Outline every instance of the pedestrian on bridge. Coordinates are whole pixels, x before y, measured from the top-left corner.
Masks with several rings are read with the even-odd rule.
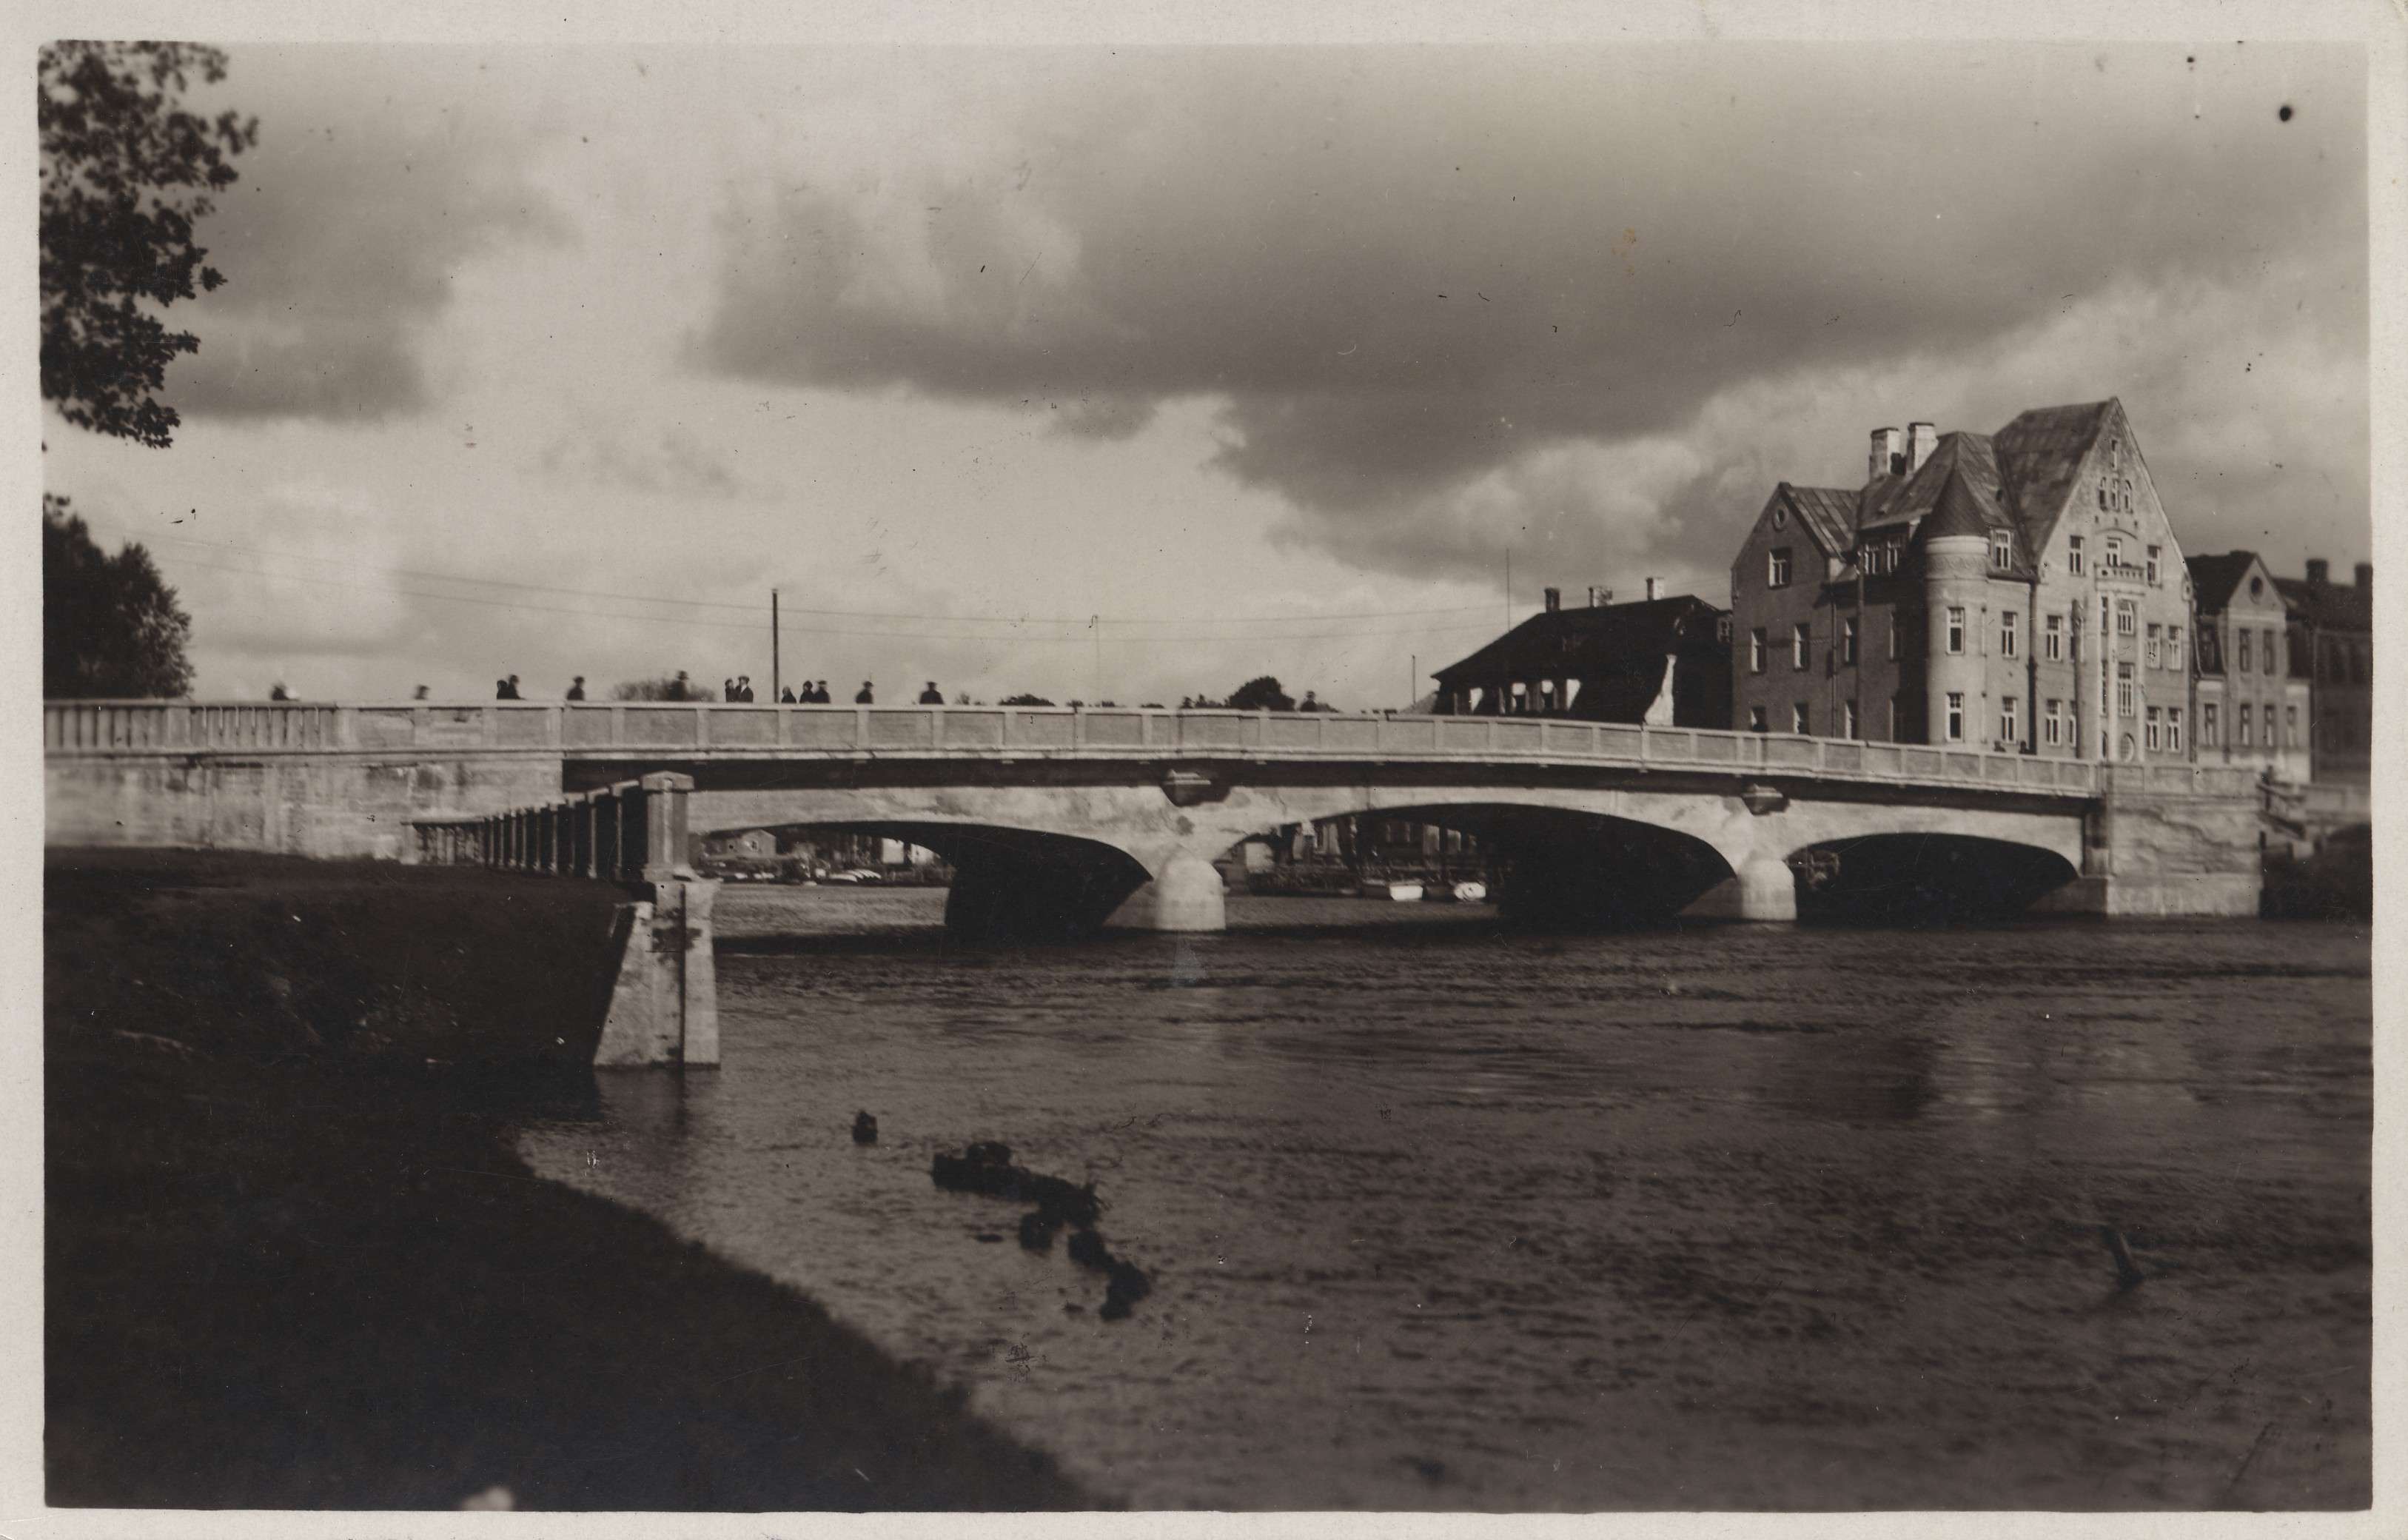
[[[946,699],[933,680],[927,682],[925,687],[918,698],[918,703],[924,705],[943,705]]]
[[[738,699],[736,684],[734,679],[730,677],[724,680],[723,686],[724,699],[730,704]]]
[[[512,674],[497,682],[496,699],[516,700],[523,698],[519,686],[519,676]]]
[[[797,703],[796,692],[793,686],[784,686],[780,700],[780,704],[789,704]]]
[[[810,698],[813,704],[832,704],[832,698],[826,680],[821,679],[817,683]]]
[[[854,703],[858,705],[868,705],[874,703],[873,686],[870,681],[866,680],[863,685],[854,698]]]
[[[738,676],[736,699],[741,703],[753,703],[755,694],[750,684],[749,676]]]
[[[584,684],[584,676],[575,676],[565,698],[570,701],[583,701],[586,698]]]

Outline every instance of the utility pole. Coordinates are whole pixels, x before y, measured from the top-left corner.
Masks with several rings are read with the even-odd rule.
[[[1512,626],[1512,554],[1510,546],[1505,554],[1505,569],[1506,572],[1505,626],[1510,632]]]
[[[1417,654],[1409,655],[1409,684],[1406,709],[1410,711],[1412,705],[1418,698],[1417,687],[1419,679]]]
[[[772,596],[772,702],[777,701],[781,696],[781,657],[779,599],[779,590],[773,586]]]
[[[1094,632],[1095,651],[1095,662],[1091,705],[1100,702],[1102,697],[1100,682],[1102,658],[1100,615],[1091,615],[1091,626]]]

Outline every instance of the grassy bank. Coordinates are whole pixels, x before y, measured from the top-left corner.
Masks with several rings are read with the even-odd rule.
[[[509,1147],[508,1120],[550,1098],[591,1096],[584,1062],[599,1023],[610,891],[591,885],[438,870],[334,865],[192,853],[59,853],[46,875],[47,1434],[50,1502],[64,1505],[447,1508],[498,1483],[524,1507],[659,1509],[1027,1508],[1087,1503],[1050,1464],[965,1413],[956,1395],[880,1352],[796,1293],[684,1245],[652,1221],[532,1178]]]

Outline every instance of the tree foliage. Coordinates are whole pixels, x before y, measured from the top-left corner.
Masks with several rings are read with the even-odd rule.
[[[1248,681],[1232,693],[1226,704],[1229,710],[1267,710],[1278,712],[1289,712],[1295,709],[1295,700],[1283,692],[1276,676],[1263,675]]]
[[[43,393],[71,424],[165,448],[179,420],[174,409],[156,399],[169,361],[199,349],[195,336],[168,330],[149,307],[164,307],[225,282],[194,240],[194,225],[214,210],[214,196],[237,179],[230,159],[256,144],[257,122],[227,110],[211,121],[182,109],[181,99],[192,76],[212,83],[224,79],[227,59],[221,50],[180,43],[61,41],[40,49],[36,104],[41,162],[40,200],[41,377]]]
[[[110,557],[93,540],[84,521],[71,511],[68,499],[45,493],[43,509],[44,613],[44,692],[50,698],[179,697],[190,692],[193,673],[186,655],[192,623],[140,543],[129,543]]]

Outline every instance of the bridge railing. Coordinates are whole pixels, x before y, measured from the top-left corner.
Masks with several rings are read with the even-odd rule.
[[[409,857],[424,865],[465,865],[609,881],[663,883],[674,879],[689,863],[688,799],[693,778],[674,772],[658,772],[603,787],[496,813],[475,815],[420,815],[409,820],[414,842]]]
[[[978,757],[1305,757],[1594,763],[1960,784],[2086,796],[2148,791],[2250,793],[2248,768],[2176,763],[2112,765],[1989,750],[1541,718],[1121,708],[792,706],[640,702],[515,702],[361,704],[51,701],[44,704],[45,750],[53,755],[128,753],[533,752],[592,759],[777,756]]]

